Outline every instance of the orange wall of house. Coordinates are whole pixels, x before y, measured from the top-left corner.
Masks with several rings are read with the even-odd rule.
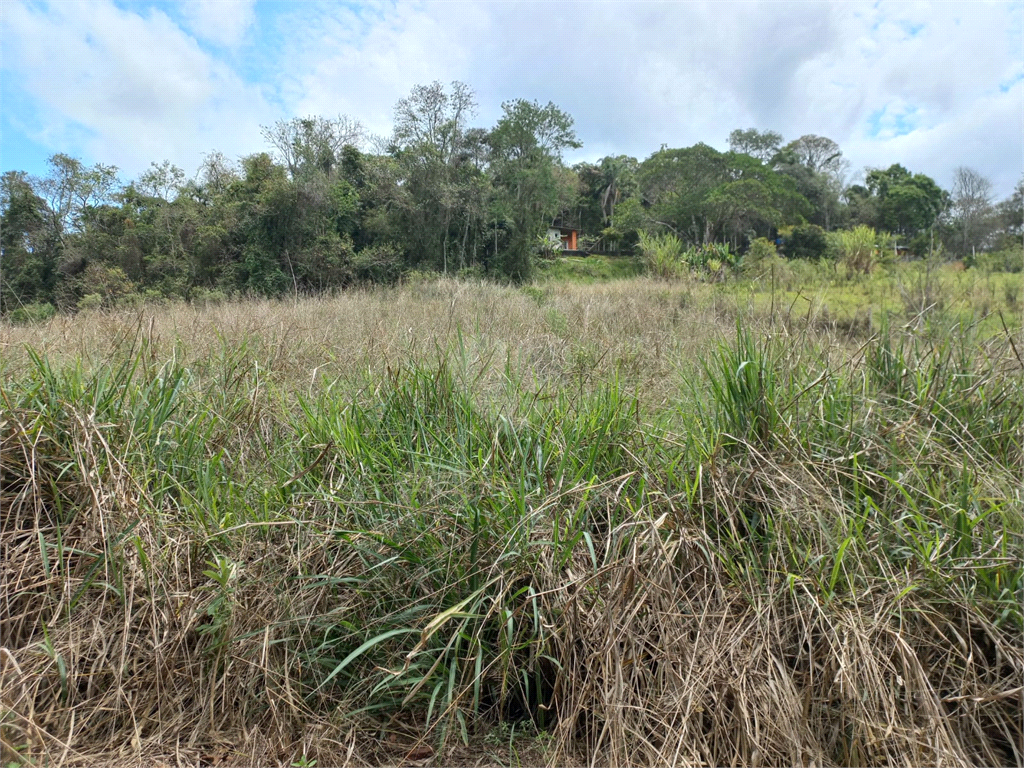
[[[569,236],[569,250],[577,250],[577,233],[575,230],[571,230]]]

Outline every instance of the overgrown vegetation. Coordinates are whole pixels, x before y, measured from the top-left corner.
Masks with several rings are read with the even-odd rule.
[[[176,763],[354,765],[429,759],[442,763],[837,765],[1021,764],[1024,576],[1024,385],[1019,307],[996,327],[954,312],[953,296],[924,314],[899,305],[851,328],[795,313],[778,299],[783,287],[754,280],[749,290],[700,281],[633,280],[589,286],[548,283],[522,290],[470,282],[434,281],[296,302],[219,303],[54,317],[33,325],[0,325],[0,496],[4,593],[0,614],[4,762],[19,764]]]
[[[41,179],[16,170],[0,175],[0,315],[29,320],[57,311],[68,313],[184,300],[198,303],[229,296],[302,297],[365,285],[389,285],[424,274],[470,277],[522,284],[564,272],[587,279],[621,274],[601,258],[594,267],[550,261],[562,243],[554,225],[574,230],[573,247],[589,254],[642,257],[661,278],[694,271],[713,281],[724,279],[759,240],[776,244],[787,261],[839,260],[852,272],[870,273],[880,259],[910,258],[960,262],[986,270],[1019,270],[1024,222],[1024,181],[1004,200],[996,201],[991,182],[969,168],[958,168],[948,192],[929,177],[896,164],[851,178],[840,147],[825,136],[805,135],[787,143],[775,132],[733,131],[727,153],[702,143],[686,148],[663,147],[642,161],[620,154],[567,166],[565,154],[580,147],[572,117],[554,105],[518,99],[501,104],[501,117],[489,128],[472,125],[477,103],[469,85],[418,85],[395,105],[393,127],[388,137],[368,137],[358,121],[348,117],[299,116],[261,129],[269,150],[230,161],[217,152],[206,156],[192,179],[169,162],[155,163],[133,180],[121,180],[117,168],[56,153]]]

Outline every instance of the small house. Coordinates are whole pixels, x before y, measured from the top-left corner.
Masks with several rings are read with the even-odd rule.
[[[559,244],[562,250],[574,252],[578,250],[578,240],[580,232],[579,227],[569,226],[558,220],[557,220],[547,229],[547,238],[553,243]]]

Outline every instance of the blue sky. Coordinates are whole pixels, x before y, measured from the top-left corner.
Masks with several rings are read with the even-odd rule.
[[[45,2],[4,1],[0,6],[0,169],[44,173],[47,156],[60,151],[120,168],[126,181],[164,158],[193,173],[204,155],[217,150],[232,158],[265,149],[259,126],[302,114],[351,115],[378,136],[389,133],[394,103],[419,82],[463,80],[477,91],[479,126],[493,125],[503,100],[519,97],[554,102],[574,116],[583,147],[569,161],[625,152],[643,159],[662,145],[685,146],[701,141],[723,149],[732,128],[778,129],[788,140],[812,132],[839,142],[855,181],[864,169],[899,162],[948,186],[957,165],[971,166],[991,178],[1000,196],[1009,193],[1024,167],[1024,7],[1019,3],[772,3],[650,2],[336,3],[235,0],[127,3],[110,0]]]

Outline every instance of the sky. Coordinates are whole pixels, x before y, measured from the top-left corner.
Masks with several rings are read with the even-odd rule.
[[[501,115],[501,102],[515,97],[554,103],[573,116],[582,148],[565,157],[568,163],[624,153],[643,159],[662,146],[683,147],[702,142],[723,150],[734,128],[774,129],[790,140],[809,133],[837,141],[850,164],[849,181],[858,181],[865,167],[886,167],[897,162],[950,188],[956,167],[966,165],[989,177],[999,198],[1008,195],[1024,169],[1024,4],[972,2],[617,2],[337,2],[242,0],[159,2],[27,2],[0,0],[0,169],[45,174],[47,158],[55,152],[118,167],[124,181],[135,177],[152,163],[168,160],[192,174],[212,150],[233,158],[268,149],[259,127],[296,116],[345,114],[358,119],[375,135],[389,135],[395,103],[419,83],[462,81],[474,88],[478,104],[475,125],[491,127]]]

